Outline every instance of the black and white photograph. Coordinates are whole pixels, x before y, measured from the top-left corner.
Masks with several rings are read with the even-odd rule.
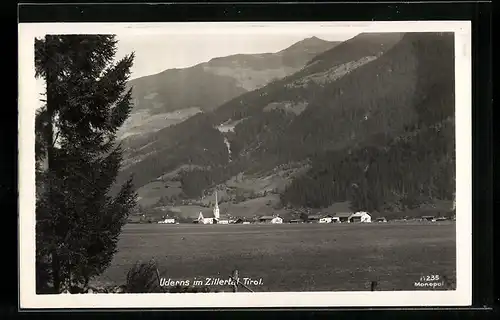
[[[183,23],[109,23],[19,24],[19,112],[20,205],[19,226],[21,306],[41,308],[78,307],[288,307],[466,305],[471,301],[471,140],[470,23],[454,21],[416,21],[411,22]]]

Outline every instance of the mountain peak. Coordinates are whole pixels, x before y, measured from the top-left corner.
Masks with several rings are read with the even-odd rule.
[[[311,36],[313,37],[306,38],[303,40],[301,41],[304,42],[310,42],[314,41],[315,42],[319,41],[322,42],[326,42],[326,40],[323,40],[315,36]]]
[[[319,38],[315,36],[311,36],[313,37],[306,38],[296,43],[289,48],[300,45],[304,46],[305,44],[306,46],[311,45],[319,45],[328,43],[330,42]]]
[[[333,42],[324,40],[319,38],[315,36],[311,36],[313,37],[306,38],[302,40],[295,43],[287,48],[286,48],[279,52],[280,53],[291,53],[293,52],[305,50],[312,49],[324,48],[325,51],[340,43],[341,42]]]

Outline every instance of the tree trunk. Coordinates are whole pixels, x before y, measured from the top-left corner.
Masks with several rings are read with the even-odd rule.
[[[54,169],[54,128],[53,130],[56,99],[54,89],[57,79],[57,65],[54,61],[53,63],[48,63],[45,71],[46,73],[46,106],[48,117],[48,122],[46,135],[47,151],[47,171],[49,175],[48,195],[49,197],[49,212],[53,213],[52,206],[54,193],[52,182],[53,181],[52,172]],[[60,271],[60,263],[57,251],[58,243],[53,243],[54,248],[51,253],[52,280],[55,293],[60,293],[61,286]],[[45,54],[52,56],[50,46],[52,45],[51,36],[46,36],[46,41],[45,43],[46,47]],[[56,226],[52,225],[53,238],[57,239],[56,233]]]

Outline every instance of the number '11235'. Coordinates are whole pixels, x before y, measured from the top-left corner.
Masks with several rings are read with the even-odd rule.
[[[426,276],[422,276],[420,277],[420,281],[439,281],[440,279],[439,275],[428,275]]]

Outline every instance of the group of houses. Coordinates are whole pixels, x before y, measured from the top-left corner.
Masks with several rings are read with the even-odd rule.
[[[277,215],[272,215],[254,216],[253,218],[235,217],[225,214],[220,215],[217,192],[215,192],[215,204],[213,208],[210,212],[199,212],[197,219],[192,220],[193,223],[200,224],[269,224],[296,223],[356,223],[387,222],[386,217],[377,217],[373,218],[369,213],[364,211],[350,212],[350,207],[348,203],[342,203],[331,206],[327,208],[317,210],[313,209],[298,210],[291,213],[291,217],[300,215],[300,219],[296,218],[291,219],[287,214],[285,219]],[[455,202],[453,202],[453,215],[449,215],[443,216],[439,214],[435,216],[428,215],[420,217],[421,221],[435,222],[449,220],[455,220]],[[158,223],[163,224],[178,224],[177,218],[167,217],[162,218]]]
[[[228,216],[221,216],[218,202],[217,191],[215,194],[215,204],[211,213],[207,213],[199,212],[198,218],[192,221],[193,223],[200,224],[248,224],[252,223],[273,224],[280,224],[284,223],[284,219],[277,215],[266,215],[253,218],[255,219],[237,218],[232,218]],[[308,215],[306,219],[293,219],[285,222],[294,223],[357,223],[355,222],[364,223],[369,223],[373,221],[370,214],[361,210],[360,212],[343,212],[332,214],[316,214]],[[173,218],[166,218],[162,220],[158,223],[167,224],[175,224],[176,220]]]
[[[362,211],[354,213],[350,212],[343,212],[339,213],[322,215],[320,214],[309,215],[307,222],[312,223],[353,223],[357,222],[362,223],[368,223],[372,222],[371,216],[369,213]]]
[[[201,211],[198,219],[194,220],[193,223],[202,224],[253,224],[257,223],[264,224],[282,224],[284,219],[276,215],[272,216],[262,216],[251,219],[243,218],[230,219],[224,218],[220,218],[218,219],[212,216],[208,217],[204,217]]]
[[[221,218],[216,212],[216,206],[213,216],[206,217],[200,212],[198,219],[194,220],[193,223],[204,224],[249,224],[251,223],[268,224],[297,223],[369,223],[373,221],[370,214],[366,212],[346,213],[341,213],[330,215],[326,215],[316,214],[308,216],[307,220],[301,219],[294,219],[286,221],[281,217],[277,215],[268,215],[257,217],[250,219],[241,218],[235,219]],[[385,222],[385,219],[377,219],[377,222]]]
[[[230,217],[222,216],[220,214],[220,210],[218,204],[217,191],[215,194],[215,204],[211,215],[204,215],[200,211],[198,218],[193,221],[193,223],[202,224],[249,224],[252,222],[265,223],[278,224],[283,223],[283,219],[278,216],[262,216],[255,220],[251,221],[244,219],[245,218],[231,219]]]

